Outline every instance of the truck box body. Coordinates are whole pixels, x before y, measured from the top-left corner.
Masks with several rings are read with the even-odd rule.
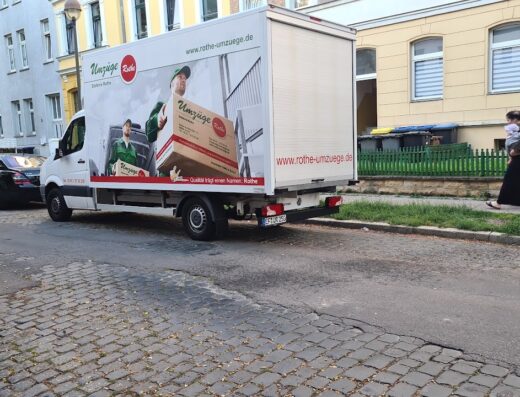
[[[111,48],[83,55],[83,87],[86,130],[85,143],[87,162],[86,176],[89,188],[102,188],[240,193],[274,195],[278,192],[330,187],[356,180],[355,151],[356,146],[355,129],[354,62],[354,32],[348,28],[311,19],[307,16],[273,7],[267,7]],[[129,118],[132,124],[129,140],[136,152],[123,159],[118,158],[117,151],[134,150],[121,140],[123,125]],[[174,92],[177,78],[182,72],[186,78],[184,92]],[[133,170],[123,175],[115,169]],[[166,123],[160,128],[160,118]]]

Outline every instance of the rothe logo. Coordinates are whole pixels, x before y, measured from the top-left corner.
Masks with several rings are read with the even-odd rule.
[[[131,55],[127,55],[122,59],[121,64],[121,77],[124,82],[128,84],[132,83],[136,76],[137,72],[137,68],[135,58]]]
[[[226,128],[223,122],[219,118],[215,117],[212,121],[212,126],[214,131],[219,137],[224,138],[226,135]]]

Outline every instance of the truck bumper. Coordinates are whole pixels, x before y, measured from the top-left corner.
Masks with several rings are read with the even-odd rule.
[[[330,208],[328,207],[318,207],[292,211],[286,212],[287,218],[287,222],[294,222],[303,220],[311,218],[325,216],[337,213],[339,212],[339,206]]]

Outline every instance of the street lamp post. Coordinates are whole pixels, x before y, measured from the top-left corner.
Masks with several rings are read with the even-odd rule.
[[[68,19],[72,21],[73,27],[74,45],[76,74],[77,84],[78,99],[79,103],[78,105],[80,110],[82,108],[81,99],[81,82],[79,66],[78,43],[77,37],[76,22],[79,17],[81,13],[81,6],[79,0],[66,0],[64,7],[64,11]]]

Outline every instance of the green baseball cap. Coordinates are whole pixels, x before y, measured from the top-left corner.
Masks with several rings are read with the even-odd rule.
[[[174,72],[171,78],[170,83],[178,74],[182,73],[187,77],[185,78],[189,78],[191,74],[191,71],[189,67],[188,66],[184,66],[181,68],[177,68]]]

